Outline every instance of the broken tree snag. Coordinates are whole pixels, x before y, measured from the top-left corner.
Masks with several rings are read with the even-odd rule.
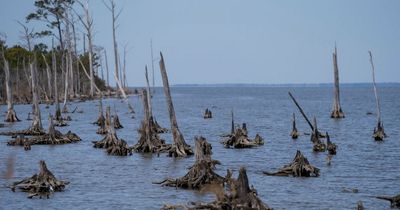
[[[311,135],[311,142],[313,142],[313,151],[316,152],[325,152],[326,150],[326,144],[325,144],[320,140],[321,136],[320,132],[318,130],[316,118],[314,116],[313,121],[313,129]]]
[[[246,123],[243,123],[241,127],[234,128],[233,111],[232,114],[232,119],[231,124],[232,122],[232,127],[231,129],[232,133],[227,135],[224,135],[222,140],[221,141],[222,144],[227,148],[232,148],[230,147],[237,148],[249,148],[259,146],[264,144],[264,141],[262,137],[258,134],[256,134],[256,136],[254,140],[249,139],[247,135],[247,127]]]
[[[115,114],[113,115],[113,119],[114,127],[115,129],[119,129],[124,128],[120,122],[117,112],[115,110]]]
[[[12,90],[11,79],[10,75],[9,64],[8,62],[5,58],[4,51],[2,51],[2,55],[3,59],[5,76],[6,81],[6,85],[7,103],[7,111],[6,115],[5,122],[16,122],[20,121],[17,116],[15,111],[13,107],[13,99]]]
[[[339,73],[337,59],[337,49],[335,45],[335,50],[333,54],[333,61],[334,79],[334,100],[333,109],[331,113],[331,118],[344,118],[345,116],[341,108],[340,103],[339,81]]]
[[[297,139],[299,135],[299,133],[296,127],[296,120],[295,115],[293,112],[292,126],[292,130],[290,134],[290,135],[292,138],[293,139]]]
[[[207,107],[203,115],[204,120],[205,119],[211,119],[212,118],[212,114],[211,109],[210,111]]]
[[[212,150],[212,146],[207,141],[204,137],[195,137],[195,157],[196,159],[194,165],[190,167],[188,173],[184,176],[180,178],[174,179],[167,179],[163,181],[155,184],[160,184],[163,186],[178,187],[186,189],[194,189],[198,190],[205,186],[209,184],[215,184],[223,186],[225,181],[224,177],[219,175],[214,172],[215,165],[220,163],[219,162],[211,159]]]
[[[390,196],[378,196],[375,198],[380,199],[390,201],[392,209],[393,208],[400,208],[400,194],[397,195],[392,197]]]
[[[163,81],[164,91],[166,98],[166,99],[169,115],[171,126],[171,130],[173,137],[173,142],[171,150],[169,152],[169,156],[174,157],[185,157],[193,154],[193,152],[190,146],[185,141],[183,136],[178,127],[174,108],[170,91],[169,83],[165,65],[162,53],[160,51],[160,57],[161,57],[159,62],[162,79]]]
[[[149,96],[147,90],[142,90],[142,99],[144,114],[144,118],[141,123],[141,125],[138,131],[140,135],[140,137],[137,144],[133,146],[133,150],[137,152],[144,153],[155,153],[168,152],[171,148],[172,144],[165,144],[165,140],[162,140],[159,136],[156,128],[154,127],[155,125],[149,112],[150,108],[148,104],[149,100],[148,99]]]
[[[239,175],[237,179],[230,178],[231,174],[230,172],[227,176],[227,183],[230,187],[225,188],[219,185],[208,185],[201,191],[213,192],[216,196],[216,200],[212,202],[208,203],[198,202],[189,202],[188,205],[166,205],[162,208],[165,209],[210,209],[214,210],[219,209],[235,209],[248,210],[252,209],[263,210],[273,210],[269,206],[262,201],[257,195],[257,191],[252,187],[249,186],[249,182],[245,168],[241,168],[239,171]]]
[[[319,175],[319,169],[311,165],[308,161],[298,149],[295,156],[295,157],[292,162],[288,165],[286,165],[282,168],[277,171],[278,172],[272,172],[274,173],[264,171],[263,173],[267,175],[276,176],[283,176],[304,177],[318,177]]]
[[[330,141],[330,137],[327,131],[326,134],[327,146],[328,153],[331,155],[336,155],[336,151],[337,147],[336,144],[335,144]]]
[[[17,188],[25,192],[28,192],[28,198],[32,198],[36,196],[47,198],[54,192],[59,192],[64,190],[65,186],[70,182],[56,179],[52,172],[48,170],[45,161],[41,160],[39,163],[40,169],[39,174],[36,174],[31,177],[18,182],[14,182],[10,187],[13,192]]]
[[[106,136],[100,141],[92,141],[94,149],[95,148],[101,148],[106,149],[107,153],[107,154],[112,155],[119,156],[123,156],[132,155],[131,150],[123,139],[118,139],[117,135],[116,134],[113,122],[111,119],[110,111],[110,107],[108,106],[106,110],[106,117],[105,124],[107,129]]]
[[[313,126],[310,121],[305,114],[303,110],[297,102],[294,97],[291,93],[292,92],[288,92],[289,95],[295,104],[298,108],[300,112],[304,118],[307,122],[311,129],[312,130],[314,129]]]
[[[369,51],[371,67],[372,67],[372,71],[373,83],[375,97],[376,101],[377,113],[377,126],[374,128],[373,137],[376,141],[382,141],[385,137],[386,139],[386,133],[385,135],[383,124],[381,120],[380,99],[379,101],[375,80],[375,72],[372,55],[371,51]]]

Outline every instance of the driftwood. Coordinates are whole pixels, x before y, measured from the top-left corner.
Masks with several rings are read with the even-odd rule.
[[[375,97],[376,101],[377,115],[377,126],[374,128],[373,137],[376,141],[381,141],[385,138],[387,137],[384,130],[383,124],[381,119],[381,115],[380,102],[377,91],[375,80],[375,70],[371,51],[369,51],[371,67],[372,67],[372,71],[373,83]]]
[[[141,123],[141,126],[138,131],[140,135],[138,142],[133,148],[134,151],[144,153],[156,153],[167,152],[171,149],[172,145],[170,144],[166,144],[164,140],[159,137],[156,126],[151,115],[148,97],[150,97],[148,94],[148,90],[142,90],[142,99],[144,114],[144,118]]]
[[[247,148],[256,147],[264,144],[264,141],[262,137],[258,134],[256,134],[256,136],[254,140],[250,139],[247,135],[248,131],[247,132],[247,127],[245,123],[242,124],[242,128],[238,126],[235,130],[234,126],[234,122],[233,113],[232,111],[232,126],[231,131],[233,128],[233,132],[231,134],[225,135],[221,141],[222,144],[227,148],[231,148],[231,147],[239,149],[240,148]]]
[[[290,134],[290,135],[292,138],[293,139],[297,139],[299,135],[299,133],[296,127],[296,120],[294,112],[293,115],[292,126],[292,130]]]
[[[166,97],[166,101],[168,109],[171,126],[171,130],[173,137],[173,142],[172,147],[169,152],[169,156],[172,157],[185,157],[193,154],[193,152],[190,146],[185,141],[183,136],[178,127],[174,108],[170,91],[169,83],[165,65],[162,53],[160,51],[160,57],[161,57],[159,62],[162,79],[163,80],[164,92]]]
[[[5,58],[4,51],[2,51],[2,55],[4,64],[4,68],[6,83],[7,104],[7,111],[6,115],[5,122],[16,122],[20,121],[18,118],[13,106],[13,98],[11,82],[10,74],[9,65],[8,61]]]
[[[393,208],[400,208],[400,194],[397,195],[392,197],[390,196],[378,196],[375,198],[380,199],[390,201],[392,209]]]
[[[24,146],[25,151],[30,149],[30,145],[36,145],[34,144],[43,145],[47,145],[64,144],[75,143],[81,140],[79,136],[69,131],[65,134],[63,134],[59,131],[55,129],[52,116],[50,114],[49,119],[50,125],[49,123],[48,133],[39,136],[35,136],[31,138],[26,138],[22,135],[16,136],[18,137],[14,140],[9,141],[8,140],[7,145],[12,146]]]
[[[203,115],[204,120],[205,119],[211,119],[212,118],[212,114],[211,109],[210,111],[207,107]]]
[[[124,156],[131,155],[132,153],[125,140],[121,139],[118,139],[118,138],[115,131],[113,122],[111,119],[110,111],[110,107],[107,107],[106,112],[106,118],[105,122],[107,129],[107,133],[105,137],[102,140],[98,141],[92,141],[94,149],[95,148],[101,148],[106,149],[107,153],[110,155],[120,156]],[[107,123],[112,123],[110,124]]]
[[[25,192],[28,192],[28,198],[32,198],[36,196],[48,198],[54,192],[64,191],[65,186],[70,182],[56,179],[52,172],[48,170],[45,161],[41,160],[39,163],[40,169],[39,173],[34,175],[31,177],[18,182],[14,182],[10,187],[13,192],[17,188]]]
[[[331,118],[344,118],[345,116],[341,108],[340,103],[339,81],[339,73],[337,59],[337,49],[335,45],[335,50],[333,54],[333,61],[334,79],[334,100],[333,109],[331,113]]]
[[[228,169],[228,174],[226,178],[228,186],[226,190],[222,186],[218,185],[208,185],[203,191],[208,191],[216,194],[216,200],[210,203],[195,202],[191,202],[187,205],[165,205],[162,209],[188,209],[192,210],[199,209],[210,209],[214,210],[221,209],[233,209],[248,210],[252,209],[265,210],[273,210],[269,206],[262,201],[257,195],[257,191],[252,187],[249,186],[249,182],[245,168],[241,168],[239,171],[239,175],[237,179],[234,179],[230,177],[232,174]]]
[[[212,146],[207,141],[204,137],[195,137],[195,142],[196,148],[195,153],[196,161],[194,165],[190,167],[188,173],[184,176],[180,178],[174,179],[167,179],[161,182],[155,183],[163,186],[178,187],[188,189],[194,189],[198,190],[208,184],[218,184],[222,186],[225,180],[223,177],[215,173],[214,170],[216,164],[219,164],[219,162],[211,159],[212,150]]]
[[[264,174],[274,176],[283,176],[304,177],[318,177],[319,175],[319,169],[311,165],[308,161],[299,150],[296,153],[295,157],[292,162],[288,165],[286,165],[282,168],[280,169],[276,172],[270,173],[272,172],[263,172]]]

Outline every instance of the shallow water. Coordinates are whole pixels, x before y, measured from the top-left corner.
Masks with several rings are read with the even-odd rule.
[[[336,120],[329,118],[332,105],[332,89],[328,87],[233,87],[203,88],[175,87],[171,89],[179,126],[187,142],[193,146],[194,135],[204,135],[213,146],[213,158],[223,163],[217,167],[217,172],[224,176],[227,169],[233,169],[235,178],[240,167],[246,166],[250,183],[256,188],[261,199],[274,209],[356,209],[357,200],[362,200],[366,209],[389,209],[389,202],[378,200],[372,197],[376,195],[394,195],[399,193],[400,175],[400,134],[400,87],[379,87],[382,109],[382,117],[388,138],[383,142],[375,142],[371,137],[376,121],[376,115],[366,115],[367,111],[375,113],[375,104],[372,87],[342,87],[341,92],[342,107],[346,115],[345,119]],[[101,136],[96,134],[97,126],[90,124],[98,118],[98,101],[89,101],[82,103],[70,103],[70,111],[77,106],[85,113],[69,113],[73,120],[68,127],[58,128],[62,133],[71,130],[76,133],[83,139],[81,143],[55,146],[41,145],[34,145],[30,151],[24,151],[22,147],[6,147],[8,137],[0,136],[0,170],[1,176],[6,169],[5,163],[8,157],[15,156],[15,171],[13,180],[0,179],[0,208],[9,209],[56,209],[92,209],[97,208],[112,209],[159,209],[164,204],[184,204],[190,201],[209,201],[213,199],[213,195],[155,185],[151,183],[169,177],[182,177],[194,161],[194,157],[179,159],[170,158],[163,154],[156,156],[137,154],[126,157],[108,156],[103,149],[93,149],[91,140],[101,140]],[[64,192],[54,194],[51,199],[26,199],[27,194],[22,192],[14,192],[4,187],[7,183],[29,177],[38,171],[38,163],[41,159],[45,160],[48,167],[57,177],[71,182]],[[309,136],[303,135],[297,140],[292,140],[289,135],[291,128],[291,115],[296,112],[298,131],[310,133],[310,129],[287,94],[290,89],[309,117],[316,115],[319,129],[323,132],[328,131],[332,141],[338,145],[338,152],[329,167],[326,163],[326,153],[313,153]],[[226,149],[219,143],[220,135],[230,131],[230,109],[234,110],[236,123],[246,122],[251,139],[258,133],[266,140],[265,145],[254,149]],[[272,177],[262,175],[263,170],[272,171],[290,162],[295,154],[296,150],[301,150],[312,164],[321,169],[321,176],[317,178]],[[137,131],[142,115],[141,103],[137,97],[132,97],[137,117],[133,120],[128,113],[126,104],[116,99],[106,99],[103,103],[116,109],[124,128],[117,131],[118,136],[126,140],[130,146],[138,141]],[[153,99],[153,112],[161,126],[169,127],[163,90],[158,88]],[[25,120],[31,105],[15,105],[16,112],[23,121],[15,124],[7,124],[0,131],[23,129],[28,128],[31,122]],[[48,127],[48,113],[54,113],[54,107],[47,109],[42,105],[41,109],[44,128]],[[208,107],[213,111],[213,118],[208,120],[202,119],[202,112]],[[342,187],[359,189],[359,193],[342,193]],[[5,106],[1,106],[0,119],[4,119]],[[164,138],[171,142],[171,134],[165,134]]]

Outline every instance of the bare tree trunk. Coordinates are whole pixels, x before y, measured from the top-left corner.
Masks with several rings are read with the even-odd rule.
[[[371,51],[369,51],[370,59],[370,61],[372,69],[373,85],[376,102],[377,114],[377,125],[374,129],[374,133],[373,136],[375,140],[379,141],[383,140],[386,136],[386,133],[385,135],[383,124],[381,120],[381,115],[380,102],[377,91],[375,80],[375,72],[372,55]]]
[[[39,100],[37,86],[37,76],[36,67],[35,65],[31,63],[30,66],[32,81],[32,98],[34,110],[34,115],[32,124],[31,131],[39,133],[43,132],[43,129],[41,119],[41,115],[39,105]]]
[[[147,66],[145,66],[145,75],[147,87],[147,94],[148,92],[147,99],[148,100],[147,104],[149,108],[149,116],[152,117],[153,117],[152,110],[151,96],[150,87],[148,76]]]
[[[154,95],[155,91],[155,82],[154,67],[154,63],[153,52],[153,48],[152,39],[150,43],[151,51],[151,61],[152,67],[151,65],[152,69],[152,87],[153,91],[152,92]]]
[[[7,110],[5,122],[15,122],[20,121],[17,116],[14,109],[13,108],[13,100],[12,89],[10,73],[9,68],[9,64],[7,60],[5,58],[4,51],[2,51],[2,55],[4,64],[4,68],[6,83],[7,104]]]
[[[289,95],[295,104],[298,108],[300,112],[305,119],[309,125],[312,131],[313,129],[314,131],[314,128],[310,121],[305,114],[303,110],[297,102],[293,96],[289,91],[288,93]]]
[[[58,86],[57,69],[56,56],[53,47],[52,58],[52,66],[54,74],[54,97],[56,109],[55,112],[55,117],[56,121],[62,121],[61,111],[59,101]]]
[[[109,69],[108,64],[107,53],[105,49],[104,50],[105,61],[106,67],[106,77],[107,87],[109,87]]]
[[[42,54],[42,56],[44,60],[46,67],[47,79],[48,87],[49,95],[50,99],[54,98],[52,96],[52,91],[51,80],[52,78],[49,65],[48,64],[48,63],[44,54]]]
[[[187,155],[191,155],[194,153],[193,152],[189,145],[187,145],[182,134],[181,133],[178,127],[172,100],[170,90],[168,78],[162,53],[160,51],[160,56],[161,58],[159,63],[160,67],[161,74],[163,82],[165,96],[166,96],[167,107],[168,107],[170,121],[171,125],[171,129],[173,137],[173,149],[169,152],[169,156],[180,157],[186,157]]]
[[[335,45],[335,51],[333,54],[333,60],[334,78],[334,102],[333,109],[331,113],[331,118],[344,118],[345,116],[341,108],[340,103],[339,81],[339,73],[337,59],[337,49]]]

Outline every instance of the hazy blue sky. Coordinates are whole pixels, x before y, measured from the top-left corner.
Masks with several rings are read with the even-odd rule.
[[[338,57],[341,82],[371,82],[371,77],[368,50],[372,50],[376,67],[376,78],[378,82],[400,82],[400,0],[339,0],[335,1],[315,0],[270,1],[264,0],[241,1],[235,0],[166,0],[155,1],[117,0],[117,7],[124,7],[120,19],[120,27],[117,32],[120,50],[125,43],[129,44],[130,50],[128,56],[128,83],[133,86],[144,84],[144,65],[150,65],[150,39],[152,38],[156,58],[161,49],[165,58],[171,84],[193,83],[203,84],[218,83],[323,83],[332,82],[332,52],[336,41],[338,48]],[[20,27],[16,24],[16,20],[23,21],[26,14],[34,10],[33,1],[2,0],[0,10],[0,31],[8,35],[7,43],[18,44]],[[95,24],[95,44],[107,47],[110,69],[112,62],[111,15],[100,0],[91,0],[90,5]],[[161,84],[159,73],[158,62],[155,62],[157,85]],[[40,21],[28,25],[39,29]]]

